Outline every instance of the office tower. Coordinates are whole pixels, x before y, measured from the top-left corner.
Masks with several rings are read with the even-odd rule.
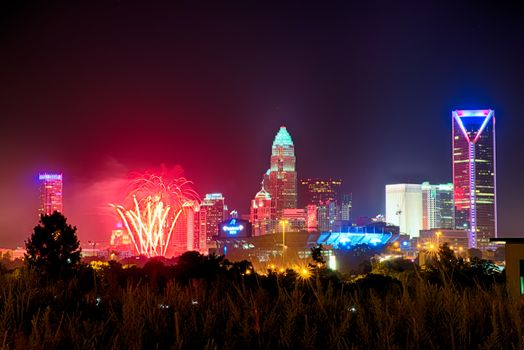
[[[207,214],[205,210],[201,210],[201,206],[197,206],[194,211],[194,231],[195,249],[204,254],[208,253],[207,244],[208,243],[206,230],[207,226],[207,221],[206,214]]]
[[[413,237],[418,237],[420,229],[422,228],[422,186],[419,184],[394,184],[390,185],[386,185],[386,221],[400,227],[400,234],[408,234]]]
[[[200,218],[197,210],[189,207],[184,207],[175,225],[171,238],[171,247],[166,255],[173,255],[175,256],[180,255],[187,251],[196,251],[205,252],[206,245],[202,245],[198,236],[204,232],[200,232],[196,218]]]
[[[469,231],[470,247],[486,249],[490,238],[497,237],[496,190],[496,181],[495,170],[496,166],[495,143],[495,110],[487,110],[456,110],[452,112],[453,177],[455,216],[455,225],[457,229],[463,229]]]
[[[62,193],[63,187],[63,178],[62,174],[52,174],[45,173],[39,174],[40,188],[40,202],[39,215],[51,215],[54,211],[63,212],[63,204],[62,200],[63,192]]]
[[[352,195],[351,193],[349,194],[342,194],[341,196],[340,207],[340,214],[341,230],[344,231],[348,229],[351,225],[352,200]]]
[[[336,202],[328,202],[324,204],[317,206],[317,218],[318,230],[321,232],[340,232],[340,215],[339,208]]]
[[[275,220],[275,213],[270,194],[263,188],[256,194],[254,199],[251,201],[250,216],[250,221],[252,224],[252,228],[253,236],[260,236],[265,235],[271,232],[274,226]]]
[[[225,200],[221,193],[209,193],[211,194],[206,194],[200,206],[200,212],[199,216],[201,223],[200,227],[202,228],[202,221],[205,220],[205,229],[207,240],[210,241],[212,237],[218,235],[219,225],[225,219],[224,214]],[[206,212],[203,215],[202,212]]]
[[[425,181],[422,185],[422,206],[423,216],[422,229],[427,230],[437,228],[454,229],[454,217],[453,194],[453,184],[450,183],[446,184],[432,185]]]
[[[295,170],[296,157],[295,156],[293,141],[285,126],[281,126],[273,142],[269,173],[265,173],[264,184],[268,190],[272,199],[277,219],[281,218],[283,209],[293,209],[297,208],[297,174]]]
[[[317,209],[316,219],[319,231],[324,232],[333,232],[340,231],[341,227],[341,222],[345,219],[346,226],[349,221],[351,206],[351,195],[341,195],[340,192],[342,181],[338,179],[304,179],[300,181],[299,201],[301,207],[305,208],[309,205],[315,205]],[[344,214],[344,219],[342,217]]]
[[[337,179],[304,179],[300,181],[300,189],[299,193],[300,207],[303,208],[310,204],[319,205],[324,205],[330,202],[340,203],[340,190],[342,181]]]

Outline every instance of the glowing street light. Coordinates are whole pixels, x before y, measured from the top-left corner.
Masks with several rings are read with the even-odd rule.
[[[301,278],[306,279],[308,279],[310,276],[310,272],[307,268],[303,268],[299,271]]]
[[[439,244],[440,238],[440,237],[442,234],[442,232],[441,231],[437,231],[436,233],[437,241],[437,247],[440,247],[440,242]]]
[[[289,222],[286,220],[280,220],[280,224],[282,225],[282,256],[283,264],[285,261],[285,225]]]

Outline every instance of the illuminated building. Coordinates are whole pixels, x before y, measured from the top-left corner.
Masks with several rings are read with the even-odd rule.
[[[113,246],[131,246],[132,242],[128,232],[121,227],[122,226],[120,223],[120,227],[113,230],[112,231],[110,239],[110,245]]]
[[[489,244],[489,239],[497,236],[496,193],[496,181],[495,170],[496,166],[495,145],[495,110],[456,110],[452,112],[453,178],[454,191],[455,223],[456,228],[469,231],[470,247],[485,250]]]
[[[52,174],[45,173],[39,174],[40,188],[40,202],[39,215],[51,215],[54,211],[63,212],[63,204],[62,200],[63,194],[63,181],[62,183],[63,178],[62,174]]]
[[[352,194],[342,194],[341,196],[340,211],[340,218],[342,222],[349,222],[351,221],[352,201]]]
[[[253,232],[253,236],[259,236],[264,235],[270,233],[273,227],[275,216],[274,207],[272,206],[272,202],[270,194],[263,188],[255,195],[255,198],[251,201],[250,214],[250,221],[252,224]]]
[[[201,231],[199,226],[201,217],[200,214],[203,212],[197,208],[185,207],[182,212],[177,221],[173,233],[172,241],[173,243],[173,250],[171,255],[177,256],[182,254],[187,251],[198,251],[202,253],[207,253],[207,243],[204,235],[205,231]]]
[[[425,181],[422,185],[422,206],[423,216],[422,229],[444,228],[449,229],[454,229],[454,217],[453,194],[453,184],[449,183],[448,184],[432,185]]]
[[[333,232],[340,231],[340,225],[339,208],[336,202],[329,202],[329,201],[324,204],[317,206],[317,216],[318,230],[322,232]]]
[[[319,230],[323,232],[330,232],[339,231],[342,226],[349,227],[351,214],[352,203],[350,194],[341,194],[340,191],[342,181],[338,179],[305,179],[300,181],[300,193],[299,191],[300,206],[305,208],[309,205],[313,205],[317,206],[317,213],[316,218]]]
[[[317,212],[317,206],[313,204],[311,204],[306,207],[307,217],[306,222],[306,226],[307,232],[312,232],[317,231],[318,227]]]
[[[272,144],[271,165],[269,170],[264,177],[264,184],[268,189],[273,202],[277,219],[281,217],[284,209],[293,209],[297,208],[297,174],[295,170],[296,157],[295,156],[293,141],[285,126],[281,126]]]
[[[300,181],[300,194],[299,198],[301,203],[300,207],[305,207],[310,204],[323,205],[329,202],[339,202],[340,198],[339,197],[342,181],[337,179],[329,179],[325,180],[319,179],[304,179]]]
[[[237,218],[231,218],[220,223],[219,224],[219,230],[217,235],[214,236],[218,239],[223,238],[243,238],[252,237],[252,226],[249,221]]]
[[[112,230],[109,244],[109,248],[112,254],[108,254],[110,259],[114,259],[117,257],[120,259],[129,257],[133,256],[134,252],[135,252],[131,238],[128,231],[124,228],[122,223],[118,223],[116,228]],[[90,246],[87,251],[82,247],[82,256],[94,256],[99,257],[103,254],[100,249],[96,248],[96,242],[89,242]]]
[[[206,217],[206,211],[201,210],[200,206],[195,208],[194,215],[194,232],[195,250],[197,250],[204,254],[208,252],[208,248],[207,245],[208,243],[206,229],[207,222]]]
[[[224,220],[225,206],[225,200],[221,193],[209,193],[211,194],[206,194],[204,199],[200,206],[200,218],[201,228],[205,228],[205,231],[208,242],[210,241],[212,237],[218,235],[219,224]],[[202,212],[206,212],[203,215]]]
[[[394,184],[390,185],[386,185],[386,221],[400,227],[401,234],[408,234],[413,237],[418,237],[419,231],[422,227],[422,186],[418,184]]]
[[[295,232],[302,231],[306,229],[307,215],[307,211],[304,209],[284,209],[282,215],[282,219],[288,224],[285,224],[285,231],[288,232],[294,231]],[[282,233],[283,225],[278,225],[278,231]]]

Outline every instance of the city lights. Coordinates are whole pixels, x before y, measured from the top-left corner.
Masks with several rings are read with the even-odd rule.
[[[123,205],[111,204],[122,221],[138,254],[145,255],[149,257],[158,256],[165,256],[177,221],[185,208],[193,210],[198,206],[198,194],[191,188],[191,183],[184,178],[178,178],[170,179],[155,175],[143,175],[133,181],[132,188]]]

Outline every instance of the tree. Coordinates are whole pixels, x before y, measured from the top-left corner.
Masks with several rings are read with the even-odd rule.
[[[29,268],[36,270],[44,277],[56,278],[61,277],[68,277],[79,268],[81,251],[76,233],[77,228],[67,224],[67,219],[60,213],[56,211],[50,215],[42,215],[39,222],[39,225],[35,226],[34,230],[29,239],[25,242],[26,246],[25,260]]]
[[[322,243],[318,245],[310,248],[312,260],[316,263],[314,264],[309,264],[313,267],[321,267],[326,265],[326,262],[323,255],[323,248]]]

